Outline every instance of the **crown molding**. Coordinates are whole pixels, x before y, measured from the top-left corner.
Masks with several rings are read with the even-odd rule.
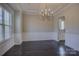
[[[63,11],[64,10],[70,7],[70,5],[71,7],[73,3],[69,3],[71,4],[68,4],[59,9],[54,10],[53,15],[53,16],[57,15]],[[26,10],[28,11],[23,11],[24,14],[29,15],[40,15],[40,11],[38,10],[39,11],[33,10]]]
[[[68,3],[68,4],[58,9],[58,8],[55,10],[54,11],[53,16],[59,15],[59,14],[65,10],[66,10],[73,5],[77,3]],[[25,10],[27,11],[23,11],[22,10],[23,14],[30,15],[40,15],[40,10]]]
[[[77,3],[71,3],[58,10],[54,12],[53,16],[59,15],[61,13],[65,10],[66,10],[72,6],[76,4]]]
[[[22,14],[29,15],[39,15],[39,11],[33,10],[27,10],[22,12],[24,13]]]

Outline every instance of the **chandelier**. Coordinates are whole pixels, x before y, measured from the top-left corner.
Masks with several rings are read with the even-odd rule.
[[[44,4],[44,8],[42,9],[41,10],[41,15],[43,16],[47,16],[45,17],[49,16],[52,16],[53,15],[53,11],[49,8],[48,9],[47,4]]]

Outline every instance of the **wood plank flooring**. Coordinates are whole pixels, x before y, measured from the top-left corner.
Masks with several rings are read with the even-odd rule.
[[[21,45],[16,45],[14,46],[3,55],[4,56],[60,56],[60,50],[59,52],[60,44],[59,43],[53,40],[47,40],[43,41],[30,41],[26,42],[28,41],[22,43]],[[78,56],[79,54],[79,52],[74,50],[69,47],[65,46],[62,47],[66,49],[65,50],[64,53],[65,51],[65,56]],[[62,54],[62,51],[61,52]]]

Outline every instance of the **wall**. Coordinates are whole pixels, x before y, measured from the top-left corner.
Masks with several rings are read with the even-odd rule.
[[[15,23],[14,27],[15,31],[14,29],[14,36],[15,34],[14,38],[16,38],[14,40],[16,45],[18,45],[22,43],[22,11],[15,11],[15,18],[14,25]]]
[[[23,31],[26,32],[53,32],[53,16],[52,19],[44,19],[46,20],[42,19],[42,17],[38,15],[24,15],[24,26]]]
[[[31,41],[44,40],[51,40],[57,38],[55,36],[58,35],[53,32],[54,30],[53,16],[49,19],[42,19],[44,18],[39,15],[30,15],[24,14],[23,19],[24,17],[23,22],[23,41]],[[54,35],[54,34],[55,34],[56,35]]]
[[[72,4],[71,6],[65,9],[61,12],[54,16],[54,26],[55,24],[54,28],[54,32],[58,32],[57,27],[58,27],[57,23],[58,21],[58,17],[63,16],[65,16],[65,30],[66,28],[65,37],[65,42],[66,40],[65,44],[70,47],[76,49],[74,50],[78,50],[79,52],[79,45],[78,47],[79,43],[79,11],[78,13],[79,9],[79,4]]]

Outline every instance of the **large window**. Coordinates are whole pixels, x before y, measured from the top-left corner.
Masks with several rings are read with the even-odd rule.
[[[3,39],[3,35],[2,30],[3,32],[2,23],[2,8],[0,6],[0,43]]]
[[[11,35],[11,23],[10,23],[12,19],[11,13],[6,9],[5,9],[2,7],[0,7],[0,42],[4,41],[5,40],[10,39]]]

